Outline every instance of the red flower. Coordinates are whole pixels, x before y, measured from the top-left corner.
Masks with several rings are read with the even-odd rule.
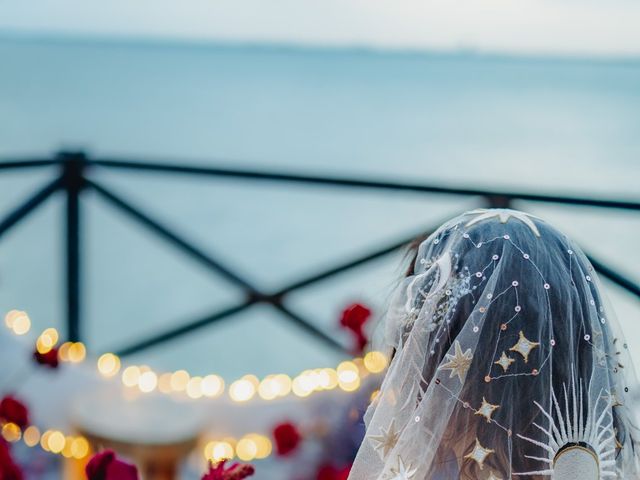
[[[276,426],[273,431],[273,437],[275,441],[277,454],[281,456],[287,456],[297,449],[302,439],[300,433],[295,425],[289,422],[284,422]]]
[[[58,355],[58,349],[54,347],[46,353],[40,353],[36,350],[34,353],[34,358],[37,363],[48,367],[53,369],[57,368],[59,364]]]
[[[138,473],[135,466],[124,462],[118,459],[112,450],[106,450],[93,456],[86,466],[85,470],[88,480],[138,480]]]
[[[248,464],[232,464],[229,468],[225,468],[226,460],[222,460],[216,464],[210,463],[208,472],[204,474],[201,480],[241,480],[254,474],[255,470],[253,466]]]
[[[350,466],[340,469],[339,469],[334,466],[329,464],[326,464],[321,466],[318,470],[316,480],[347,480],[351,468]]]
[[[6,422],[11,422],[17,425],[21,428],[25,428],[29,422],[28,410],[26,406],[11,395],[8,395],[0,400],[0,418]]]
[[[364,305],[358,303],[354,303],[343,310],[340,321],[340,325],[354,334],[355,345],[356,343],[355,349],[358,353],[362,352],[368,342],[368,338],[364,332],[364,326],[369,319],[372,313],[370,309]]]
[[[19,467],[15,464],[11,456],[7,443],[0,437],[0,480],[23,480],[23,476],[22,472]]]

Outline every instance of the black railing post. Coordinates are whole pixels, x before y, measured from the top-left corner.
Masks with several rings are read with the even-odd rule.
[[[81,329],[81,260],[81,224],[80,193],[85,186],[84,169],[87,163],[86,155],[82,152],[62,152],[57,156],[62,161],[63,175],[62,173],[63,187],[66,193],[66,287],[67,309],[67,337],[69,341],[76,342],[82,340]]]

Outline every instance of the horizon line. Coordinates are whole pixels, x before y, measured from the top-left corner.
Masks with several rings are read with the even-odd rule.
[[[122,34],[75,32],[64,32],[53,30],[23,30],[7,28],[0,28],[0,41],[9,41],[60,44],[88,44],[106,46],[130,46],[176,48],[220,48],[258,50],[277,52],[302,53],[356,53],[378,55],[453,57],[519,61],[564,61],[584,63],[633,64],[640,63],[640,54],[625,53],[613,54],[594,54],[541,51],[537,52],[527,51],[522,52],[494,49],[484,49],[462,46],[455,48],[441,48],[412,46],[386,46],[351,43],[337,44],[339,43],[298,42],[282,40],[260,40],[256,39],[240,40],[201,37]]]

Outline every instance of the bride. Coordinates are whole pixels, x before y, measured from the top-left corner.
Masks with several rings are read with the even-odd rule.
[[[553,479],[557,480],[640,479],[636,447],[637,431],[633,424],[629,389],[637,385],[628,349],[592,267],[582,251],[562,233],[536,217],[514,210],[494,209],[470,211],[448,222],[418,246],[410,272],[399,287],[379,332],[381,345],[393,358],[381,388],[366,414],[367,431],[348,479],[353,480],[460,480]]]

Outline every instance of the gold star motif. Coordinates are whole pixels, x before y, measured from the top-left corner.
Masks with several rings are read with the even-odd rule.
[[[394,448],[399,438],[399,434],[396,429],[394,424],[395,420],[392,420],[388,428],[387,429],[381,428],[379,435],[369,436],[369,439],[373,444],[374,449],[380,454],[382,459],[384,460],[392,449]]]
[[[456,374],[462,383],[471,364],[473,357],[471,349],[468,349],[463,353],[459,342],[456,340],[454,344],[454,349],[455,353],[452,355],[448,353],[445,355],[447,363],[441,365],[438,369],[447,369],[451,370],[449,378],[453,378]]]
[[[481,471],[484,467],[484,462],[489,455],[494,452],[494,450],[485,448],[481,445],[479,441],[476,436],[475,445],[472,451],[468,454],[464,456],[465,459],[469,459],[473,460],[479,464]]]
[[[494,364],[500,365],[503,369],[504,372],[507,372],[511,364],[515,362],[515,360],[507,356],[505,352],[503,350],[502,355],[498,361],[494,362]]]
[[[500,477],[498,477],[493,473],[495,472],[491,471],[489,477],[488,476],[487,480],[504,480]]]
[[[480,415],[485,417],[489,424],[492,419],[492,413],[501,406],[497,405],[493,405],[486,401],[485,397],[482,398],[482,404],[479,409],[475,413],[476,415]]]
[[[527,339],[521,330],[519,333],[519,340],[514,346],[509,349],[511,351],[515,351],[521,354],[524,358],[525,363],[529,362],[528,361],[528,357],[531,351],[535,348],[540,345],[540,343],[531,341]]]
[[[623,403],[618,399],[617,394],[614,392],[607,395],[603,395],[601,398],[612,405],[610,406],[613,407],[623,406]]]
[[[540,237],[539,230],[531,218],[538,218],[534,216],[523,212],[507,209],[477,209],[467,213],[469,214],[477,216],[468,222],[465,226],[468,227],[474,224],[491,218],[498,217],[501,223],[506,224],[511,217],[519,220],[529,227],[536,236],[536,237]]]
[[[393,467],[389,472],[391,476],[387,480],[409,480],[413,479],[417,470],[409,467],[405,466],[403,459],[398,455],[398,464],[397,468]]]

